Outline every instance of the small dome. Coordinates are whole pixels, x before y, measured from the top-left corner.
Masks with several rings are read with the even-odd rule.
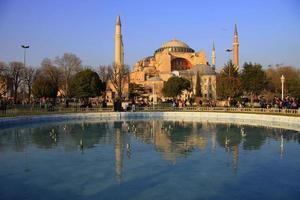
[[[171,52],[187,52],[192,53],[196,52],[185,43],[181,41],[174,39],[172,40],[167,42],[161,45],[161,47],[154,52],[156,53],[161,52],[165,50],[166,49],[167,49]]]

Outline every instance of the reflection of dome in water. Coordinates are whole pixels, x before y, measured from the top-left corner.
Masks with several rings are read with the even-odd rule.
[[[161,52],[165,50],[166,49],[167,49],[172,52],[189,52],[191,53],[196,52],[185,43],[181,41],[174,39],[172,40],[167,42],[161,45],[161,47],[154,52],[156,53]]]

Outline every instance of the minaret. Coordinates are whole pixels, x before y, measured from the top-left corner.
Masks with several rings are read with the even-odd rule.
[[[238,70],[239,68],[239,47],[238,36],[237,27],[235,23],[234,34],[233,49],[233,63],[236,69]]]
[[[215,46],[213,42],[212,53],[211,57],[212,59],[212,68],[215,70],[216,59]]]
[[[123,64],[123,44],[121,30],[121,23],[120,16],[117,16],[116,24],[115,35],[115,64],[118,66],[122,66]]]

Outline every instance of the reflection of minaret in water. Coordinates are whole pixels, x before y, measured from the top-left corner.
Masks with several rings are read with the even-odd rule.
[[[239,149],[239,147],[237,143],[236,145],[234,145],[232,149],[234,150],[232,150],[233,152],[233,168],[236,173],[238,166]]]
[[[283,135],[281,135],[280,146],[280,158],[283,158],[284,150],[284,144]]]
[[[224,141],[225,145],[225,148],[227,152],[229,151],[229,147],[230,139],[229,140],[226,134],[225,139],[225,143]]]
[[[128,142],[126,145],[126,150],[127,158],[130,159],[131,157],[131,146]]]
[[[123,157],[122,142],[121,129],[115,127],[115,168],[116,178],[120,183],[122,180],[122,175]]]
[[[83,149],[84,151],[83,146],[83,138],[81,138],[80,141],[79,145],[82,155],[83,153]]]
[[[211,146],[214,151],[216,149],[217,139],[215,126],[214,124],[214,128],[212,132],[211,133],[211,145],[213,146]]]

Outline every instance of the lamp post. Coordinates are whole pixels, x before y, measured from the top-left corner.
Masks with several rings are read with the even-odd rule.
[[[27,49],[31,46],[27,45],[21,45],[21,46],[24,50],[24,67],[26,67],[26,49]]]
[[[232,49],[225,49],[225,50],[228,54],[228,63],[230,60],[230,53],[234,50]],[[229,75],[229,79],[231,75],[230,67],[228,64]]]
[[[24,69],[26,66],[26,49],[27,49],[31,46],[27,45],[21,45],[21,46],[24,50]],[[29,103],[30,101],[30,96],[29,98]]]
[[[230,53],[234,50],[232,49],[225,49],[225,50],[228,54],[228,64],[227,62],[228,68],[228,74],[229,84],[229,88],[231,88],[231,71],[230,67],[231,69],[230,62]],[[230,107],[230,103],[229,101],[229,105]],[[230,93],[229,95],[231,96]]]
[[[281,98],[283,101],[284,95],[284,85],[285,77],[282,75],[280,79],[281,81],[281,87],[282,85],[281,90],[282,88],[281,93]]]

